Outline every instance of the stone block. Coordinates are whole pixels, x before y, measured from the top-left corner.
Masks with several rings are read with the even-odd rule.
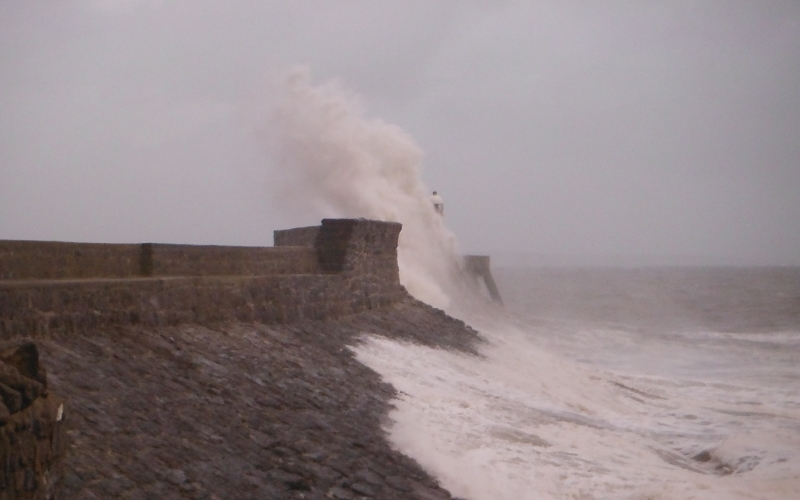
[[[313,247],[321,226],[309,226],[282,230],[278,230],[274,231],[274,247],[288,246],[307,247]]]

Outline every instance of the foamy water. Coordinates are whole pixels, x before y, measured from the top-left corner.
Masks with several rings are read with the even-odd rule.
[[[586,318],[540,317],[535,321],[516,320],[514,326],[488,322],[480,329],[490,342],[479,358],[369,336],[356,350],[359,359],[377,371],[401,392],[387,432],[397,448],[417,460],[455,495],[470,499],[797,499],[800,495],[800,350],[800,331],[736,332],[647,330],[640,324],[618,325],[614,328],[586,323]],[[606,314],[614,316],[613,308],[605,307]],[[577,307],[588,298],[575,299]],[[507,297],[513,310],[515,297]]]
[[[390,438],[400,451],[416,459],[454,494],[470,499],[607,498],[675,498],[795,498],[800,484],[797,391],[767,392],[752,387],[706,383],[673,379],[614,375],[582,369],[565,360],[547,356],[520,338],[486,350],[487,360],[471,359],[444,352],[373,338],[358,350],[359,359],[379,372],[402,393],[391,416]]]
[[[401,281],[415,297],[447,310],[476,326],[488,340],[479,358],[366,335],[355,354],[400,391],[387,433],[395,447],[416,460],[454,494],[469,500],[572,499],[688,500],[800,499],[800,272],[796,269],[713,270],[679,269],[648,271],[592,270],[512,271],[496,274],[510,314],[501,319],[476,316],[480,308],[458,278],[457,240],[433,210],[421,177],[423,153],[402,129],[367,115],[360,100],[339,81],[313,85],[305,68],[290,71],[269,88],[263,130],[267,149],[280,170],[271,193],[286,209],[316,217],[363,217],[403,223],[398,252]]]

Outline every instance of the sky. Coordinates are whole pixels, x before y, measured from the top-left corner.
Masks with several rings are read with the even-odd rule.
[[[307,65],[314,83],[336,79],[358,96],[367,115],[401,127],[423,151],[422,181],[444,197],[446,224],[456,235],[463,251],[532,260],[562,259],[646,263],[680,262],[747,265],[800,265],[800,2],[725,0],[608,1],[578,0],[277,1],[263,0],[70,0],[0,1],[0,239],[272,245],[272,230],[318,223],[320,219],[283,209],[271,186],[280,167],[267,154],[258,114],[270,79],[296,65]]]

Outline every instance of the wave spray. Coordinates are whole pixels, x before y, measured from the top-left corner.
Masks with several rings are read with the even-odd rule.
[[[410,136],[400,128],[377,118],[368,117],[358,97],[336,80],[317,85],[312,84],[308,67],[295,67],[273,85],[267,112],[268,120],[263,128],[269,144],[269,151],[278,170],[278,181],[273,186],[276,199],[288,210],[317,217],[368,218],[402,223],[398,252],[401,282],[415,298],[442,308],[450,305],[458,263],[456,237],[445,226],[441,216],[433,210],[428,187],[421,180],[423,153]]]
[[[386,431],[394,447],[417,461],[454,495],[471,500],[796,500],[800,467],[800,394],[797,390],[799,331],[793,312],[788,312],[790,331],[771,331],[776,308],[749,306],[747,314],[763,314],[768,333],[708,329],[705,323],[677,327],[654,320],[666,310],[678,320],[701,307],[736,319],[743,297],[757,297],[768,289],[776,297],[796,291],[781,288],[787,277],[751,288],[750,278],[738,285],[725,273],[723,287],[702,272],[693,275],[673,296],[667,283],[685,279],[685,271],[672,269],[655,275],[652,289],[642,287],[643,270],[630,276],[615,270],[566,270],[581,279],[565,282],[556,271],[509,270],[501,283],[510,313],[485,319],[458,272],[457,242],[429,201],[430,191],[420,179],[424,155],[408,134],[396,126],[367,116],[358,98],[336,81],[313,86],[307,69],[297,67],[273,85],[264,130],[278,171],[274,197],[292,213],[318,217],[362,217],[403,223],[398,252],[401,281],[414,296],[482,327],[481,357],[366,335],[353,349],[358,360],[377,371],[399,391]],[[642,323],[623,321],[635,298]],[[601,302],[590,293],[593,278],[602,286]],[[726,313],[717,298],[735,298],[735,306]],[[552,297],[561,286],[573,290],[567,296]],[[547,313],[547,297],[559,306]],[[572,304],[568,314],[561,316],[559,307]],[[641,309],[648,303],[657,304],[654,310]]]

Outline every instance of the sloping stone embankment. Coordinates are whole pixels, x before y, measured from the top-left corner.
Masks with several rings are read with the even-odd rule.
[[[285,325],[231,323],[216,327],[192,325],[152,328],[128,327],[95,331],[90,335],[65,335],[39,342],[44,364],[48,367],[51,388],[67,401],[64,416],[71,442],[65,460],[64,497],[72,499],[116,498],[129,499],[290,499],[448,499],[452,497],[412,460],[391,448],[383,430],[395,391],[373,371],[357,361],[349,348],[365,333],[473,353],[479,340],[478,333],[442,312],[409,298],[395,305],[330,321],[306,321]]]

